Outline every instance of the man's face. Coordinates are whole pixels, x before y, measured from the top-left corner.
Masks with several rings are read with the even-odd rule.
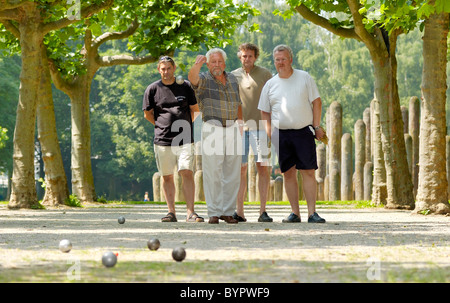
[[[291,65],[292,67],[293,60],[290,56],[289,52],[285,50],[281,51],[279,51],[275,52],[274,57],[274,61],[275,67],[278,73],[286,72],[291,70]]]
[[[161,76],[161,79],[164,80],[169,81],[173,79],[174,77],[175,69],[174,64],[173,66],[171,62],[160,62],[159,65],[158,70]]]
[[[218,76],[222,75],[225,70],[226,65],[221,53],[212,53],[210,57],[209,63],[207,63],[207,66],[213,76]]]
[[[254,50],[241,50],[241,54],[240,59],[241,62],[243,67],[246,69],[250,69],[254,67],[254,62],[255,64],[256,59],[255,55]]]

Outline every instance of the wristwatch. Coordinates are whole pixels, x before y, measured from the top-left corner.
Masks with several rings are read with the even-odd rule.
[[[314,130],[316,130],[320,128],[320,125],[316,126],[314,126]]]

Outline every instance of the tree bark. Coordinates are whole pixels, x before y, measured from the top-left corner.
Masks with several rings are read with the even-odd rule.
[[[416,206],[413,212],[430,211],[433,213],[440,214],[450,213],[450,207],[447,197],[447,191],[448,181],[446,175],[446,167],[441,164],[446,155],[446,119],[445,112],[446,94],[447,86],[446,82],[447,76],[446,72],[447,60],[447,38],[449,30],[449,13],[441,13],[439,14],[432,14],[425,22],[425,27],[423,39],[423,56],[424,60],[421,89],[422,93],[422,102],[420,128],[419,163],[419,174],[417,198]]]
[[[89,98],[90,88],[93,76],[90,76],[89,69],[86,74],[79,76],[76,83],[71,88],[71,111],[72,139],[71,158],[72,180],[72,193],[76,195],[82,202],[92,202],[97,200],[94,183],[91,160],[90,119],[90,113]]]
[[[22,56],[22,68],[20,76],[19,99],[17,109],[16,122],[14,134],[13,153],[13,172],[11,186],[11,193],[8,208],[30,208],[38,203],[35,185],[34,170],[34,150],[35,130],[37,99],[37,94],[39,87],[41,51],[43,36],[39,28],[41,20],[40,12],[36,3],[30,2],[21,8],[22,13],[19,22],[18,28],[20,32],[20,41]]]
[[[45,47],[42,51],[41,75],[40,84],[38,95],[37,117],[38,133],[38,138],[40,142],[45,174],[45,194],[42,205],[54,206],[64,204],[69,195],[69,191],[67,185],[67,180],[64,168],[59,144],[57,134],[51,83],[51,79]]]
[[[395,55],[395,47],[397,36],[393,33],[389,40],[389,45],[387,45],[387,54],[379,49],[373,50],[369,49],[374,67],[375,79],[375,95],[379,102],[381,133],[381,138],[386,171],[386,183],[387,191],[386,208],[401,209],[414,209],[414,204],[413,189],[407,161],[403,130],[403,123],[398,93],[397,80],[397,63]],[[385,43],[380,31],[380,33],[374,37],[378,37],[378,44]]]

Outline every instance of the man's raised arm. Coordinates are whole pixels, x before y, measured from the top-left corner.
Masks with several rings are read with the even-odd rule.
[[[188,74],[188,78],[190,82],[193,86],[198,86],[199,80],[199,76],[200,70],[203,64],[206,63],[206,56],[202,55],[198,55],[194,64],[190,70]]]

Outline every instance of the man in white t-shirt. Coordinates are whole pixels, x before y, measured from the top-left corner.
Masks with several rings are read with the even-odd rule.
[[[319,216],[315,210],[316,200],[316,187],[315,170],[317,166],[315,143],[314,138],[320,139],[325,135],[320,126],[322,103],[316,84],[310,75],[304,71],[293,69],[293,54],[291,48],[286,45],[278,45],[273,52],[274,63],[278,74],[266,82],[261,93],[258,109],[261,110],[261,117],[266,123],[266,132],[276,149],[281,171],[284,177],[285,189],[291,206],[292,212],[287,218],[283,219],[283,223],[291,223],[300,222],[299,201],[297,177],[297,169],[301,173],[303,181],[303,187],[308,209],[308,223],[325,223],[324,219]]]

